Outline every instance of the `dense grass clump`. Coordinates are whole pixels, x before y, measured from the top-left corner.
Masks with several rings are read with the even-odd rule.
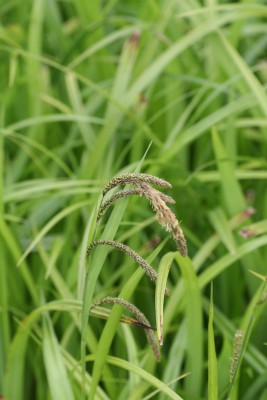
[[[266,30],[267,6],[261,1],[248,2],[164,0],[160,1],[80,0],[74,1],[31,0],[1,2],[0,43],[0,209],[0,395],[9,400],[81,399],[202,399],[263,400],[267,398],[266,308],[267,210],[267,156]]]

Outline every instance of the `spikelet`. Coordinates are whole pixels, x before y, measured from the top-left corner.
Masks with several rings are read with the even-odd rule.
[[[145,332],[148,342],[150,345],[153,351],[155,357],[158,362],[160,361],[160,352],[156,341],[155,336],[149,322],[145,316],[136,306],[129,302],[121,298],[116,298],[108,296],[108,297],[99,300],[92,305],[92,308],[101,305],[105,303],[119,304],[123,307],[128,310],[135,315],[136,319],[144,326]]]
[[[136,195],[145,196],[150,202],[154,211],[155,211],[157,220],[166,231],[170,232],[177,245],[178,249],[183,257],[187,256],[187,244],[182,230],[179,223],[174,214],[167,205],[166,203],[174,203],[175,201],[170,197],[153,188],[150,184],[154,184],[166,188],[171,188],[171,184],[163,179],[148,174],[140,173],[129,173],[127,174],[123,174],[110,180],[104,188],[103,191],[103,196],[111,189],[120,185],[130,184],[136,186],[136,188],[127,190],[123,190],[113,195],[103,203],[99,210],[97,220],[99,220],[108,207],[115,201],[121,198]]]
[[[175,241],[182,256],[187,256],[187,247],[185,238],[182,230],[179,223],[174,214],[166,204],[162,197],[158,195],[158,191],[157,191],[150,186],[144,183],[139,183],[138,185],[146,194],[146,196],[149,200],[153,208],[156,213],[156,218],[157,220],[165,230],[171,233],[173,238]]]
[[[110,205],[114,203],[115,201],[119,199],[137,195],[146,197],[146,192],[141,188],[133,188],[135,189],[123,190],[122,190],[109,197],[100,207],[98,212],[97,221],[101,218]],[[175,201],[172,197],[168,196],[161,192],[154,189],[162,199],[164,201],[170,203],[175,203]]]
[[[166,188],[170,188],[172,187],[170,183],[162,179],[152,175],[141,173],[127,173],[111,179],[106,185],[103,190],[103,196],[111,189],[117,186],[129,184],[136,185],[140,182],[142,182],[150,184],[154,184],[158,186]]]
[[[153,283],[156,283],[158,276],[157,274],[151,266],[137,253],[129,247],[119,242],[114,241],[110,240],[98,240],[94,241],[89,245],[87,249],[86,256],[88,257],[93,248],[100,245],[106,245],[111,246],[117,249],[118,250],[123,252],[132,258],[138,265],[142,267],[146,274],[150,279]],[[166,289],[166,294],[169,295],[169,291],[170,290]]]
[[[233,347],[233,351],[231,360],[230,369],[230,383],[232,383],[236,374],[236,373],[238,366],[239,357],[241,352],[244,336],[243,332],[241,330],[237,330],[234,337]]]

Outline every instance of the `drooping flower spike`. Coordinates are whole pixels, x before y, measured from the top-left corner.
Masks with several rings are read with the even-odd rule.
[[[131,303],[121,298],[117,298],[108,296],[108,297],[99,300],[94,303],[91,308],[101,305],[105,303],[119,304],[126,309],[133,313],[136,318],[144,327],[147,340],[151,347],[153,351],[155,357],[158,362],[160,361],[160,353],[159,349],[153,330],[153,328],[151,327],[149,322],[143,313],[135,306]]]
[[[171,188],[172,186],[170,183],[162,179],[152,175],[141,173],[126,173],[128,174],[123,174],[117,177],[112,178],[103,189],[103,196],[110,190],[115,187],[121,185],[132,184],[136,184],[142,182],[150,184],[154,184],[161,187],[167,188]]]
[[[103,189],[103,196],[111,189],[117,186],[129,184],[137,187],[133,189],[121,190],[113,195],[103,203],[99,210],[97,220],[99,220],[108,207],[115,201],[121,198],[136,195],[145,196],[150,202],[154,211],[155,211],[157,220],[164,229],[168,232],[170,232],[177,245],[178,249],[183,257],[187,256],[187,246],[183,231],[176,217],[167,205],[166,203],[174,203],[175,201],[171,197],[164,194],[152,187],[152,184],[166,188],[170,188],[172,187],[170,183],[158,177],[152,175],[141,173],[130,173],[126,174],[123,174],[110,180]]]
[[[151,204],[153,209],[156,213],[156,219],[165,230],[171,233],[173,238],[175,241],[182,256],[187,256],[187,247],[185,238],[182,230],[179,223],[174,214],[166,204],[166,203],[158,193],[160,193],[148,184],[138,183],[139,187],[144,191],[145,195],[149,200]]]
[[[138,265],[142,267],[146,274],[150,279],[152,282],[156,283],[158,275],[157,274],[154,270],[141,256],[129,247],[119,242],[114,241],[110,240],[98,240],[94,241],[88,246],[86,254],[87,256],[88,257],[94,247],[101,245],[106,245],[111,246],[117,249],[118,250],[123,252],[132,258]],[[168,290],[166,290],[166,294],[170,294]]]
[[[101,218],[110,205],[114,203],[116,200],[136,195],[148,197],[146,195],[146,190],[145,192],[141,187],[127,190],[122,190],[109,197],[100,207],[98,212],[97,221]],[[168,196],[161,192],[154,189],[162,199],[164,201],[170,203],[175,203],[175,201],[172,197]]]

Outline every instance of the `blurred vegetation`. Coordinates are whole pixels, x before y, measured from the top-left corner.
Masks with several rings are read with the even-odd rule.
[[[0,392],[9,400],[36,399],[129,399],[225,399],[231,394],[231,400],[265,399],[267,395],[266,312],[267,208],[267,97],[266,88],[267,66],[267,5],[262,1],[238,1],[195,0],[99,1],[12,0],[0,2],[0,209]],[[127,255],[105,248],[97,249],[89,263],[85,260],[86,248],[94,238],[115,239],[133,248],[157,270],[166,254],[173,254],[167,287],[172,291],[164,306],[164,343],[161,348],[162,360],[157,364],[147,343],[143,329],[120,323],[121,307],[114,305],[107,321],[91,316],[87,325],[87,311],[94,300],[108,296],[120,296],[138,306],[155,327],[155,289]],[[119,200],[106,213],[99,223],[95,224],[96,212],[103,187],[112,176],[139,170],[171,181],[172,189],[164,191],[177,201],[171,208],[181,223],[187,241],[189,258],[181,258],[173,242],[154,220],[153,213],[146,199],[137,197]],[[240,329],[245,337],[239,350],[233,354],[234,335]],[[235,362],[230,381],[230,358]]]

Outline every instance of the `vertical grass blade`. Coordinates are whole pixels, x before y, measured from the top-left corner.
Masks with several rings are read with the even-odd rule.
[[[15,264],[20,257],[21,253],[18,245],[12,233],[12,230],[8,226],[2,215],[0,215],[0,233],[10,253],[14,263]],[[33,278],[26,263],[27,262],[23,262],[21,266],[21,273],[26,285],[27,289],[28,289],[35,304],[38,304],[38,296],[36,286]]]
[[[47,314],[43,316],[43,351],[45,367],[49,386],[51,395],[53,400],[74,400],[75,398],[71,387],[70,380],[65,365],[63,356],[62,356],[59,343],[55,335],[51,321]]]
[[[156,283],[155,300],[155,310],[156,320],[157,334],[160,345],[163,345],[163,319],[164,321],[163,315],[164,299],[166,291],[167,281],[171,265],[176,254],[172,252],[173,253],[168,253],[162,257],[159,267],[158,278]]]
[[[139,33],[136,32],[132,34],[128,41],[126,42],[120,57],[119,65],[115,76],[111,93],[112,101],[109,102],[105,116],[105,124],[103,128],[99,133],[94,147],[90,153],[85,168],[86,171],[91,171],[91,175],[95,170],[97,164],[101,162],[102,157],[108,145],[124,114],[122,107],[124,104],[127,91],[130,79],[131,78],[135,61],[137,55],[139,39]]]
[[[222,33],[220,33],[219,36],[224,47],[229,55],[231,59],[242,75],[247,84],[251,90],[253,92],[264,115],[267,116],[267,98],[266,93],[263,86],[245,62],[243,58],[239,54],[236,50]]]
[[[68,92],[70,100],[74,113],[81,115],[87,115],[86,109],[82,101],[77,81],[75,78],[74,74],[70,73],[66,77],[66,85]],[[84,142],[89,152],[89,150],[93,147],[95,138],[94,131],[92,127],[89,123],[78,122],[79,129]]]
[[[187,357],[186,370],[191,374],[186,380],[185,388],[189,396],[200,396],[202,385],[202,370],[201,366],[203,362],[203,337],[202,314],[202,306],[200,289],[199,284],[190,259],[188,257],[184,258],[178,253],[175,258],[182,272],[184,283],[184,294],[186,303],[185,316],[187,331]]]
[[[87,247],[93,240],[96,228],[96,223],[98,212],[99,206],[103,197],[101,195],[98,202],[94,207],[87,222],[85,231],[82,240],[78,269],[77,282],[77,295],[78,299],[82,299],[83,295],[85,282],[86,278],[86,253]]]
[[[4,380],[4,393],[7,398],[10,399],[24,400],[24,389],[25,373],[25,354],[27,346],[28,340],[28,332],[24,326],[24,329],[17,332],[10,345],[6,365]],[[16,384],[13,383],[16,382]]]
[[[247,206],[244,199],[240,186],[235,176],[235,169],[233,164],[229,157],[221,140],[217,131],[214,128],[212,131],[212,138],[213,146],[216,157],[218,168],[220,172],[222,189],[227,208],[231,216],[236,214],[241,211],[245,210]]]
[[[28,41],[28,48],[29,52],[36,55],[40,55],[42,51],[43,19],[44,21],[45,0],[39,0],[32,3],[32,8],[30,16],[29,24]],[[32,114],[36,116],[40,115],[41,105],[39,96],[41,89],[42,85],[41,74],[41,63],[37,58],[33,59],[29,58],[27,62],[28,64],[28,80],[29,102],[31,109]]]
[[[0,244],[2,256],[1,256],[0,279],[0,345],[0,390],[3,394],[3,381],[6,358],[6,355],[10,338],[10,330],[8,314],[9,297],[8,274],[8,267],[6,255],[6,249],[4,246],[4,242],[0,231]],[[3,196],[4,192],[4,135],[0,132],[0,214],[3,214],[4,210]],[[5,108],[6,107],[2,106],[0,114],[0,128],[4,125]]]
[[[7,351],[9,347],[11,333],[8,309],[9,305],[9,295],[10,297],[8,282],[8,268],[7,258],[4,250],[2,250],[1,258],[0,279],[0,390],[3,394],[3,382]],[[2,249],[4,249],[3,242],[2,238],[0,236],[0,245]]]
[[[226,150],[216,130],[213,128],[212,135],[212,141],[218,167],[220,174],[222,191],[228,213],[231,216],[235,215],[247,209],[247,204],[243,195],[240,184],[235,176],[235,168],[234,163],[230,160]],[[258,272],[262,272],[265,271],[265,266],[260,257],[258,253],[256,253],[253,258],[253,259],[249,256],[243,259],[242,258],[242,263],[247,269],[251,267],[251,263],[256,263]],[[255,289],[255,286],[252,281],[248,277],[249,283],[249,287],[252,294]],[[247,272],[244,273],[247,275]]]
[[[209,312],[208,335],[208,400],[218,400],[218,379],[217,360],[215,344],[214,338],[213,321],[213,286],[211,285],[210,305]]]
[[[224,244],[227,249],[231,254],[235,254],[235,249],[236,247],[234,237],[232,232],[228,221],[222,209],[221,208],[217,208],[209,212],[209,217],[212,224],[220,239]]]
[[[27,379],[25,375],[28,372],[25,367],[27,355],[29,337],[32,332],[33,326],[42,314],[52,310],[67,311],[71,312],[75,310],[77,311],[81,311],[81,302],[64,300],[48,303],[38,308],[36,308],[21,321],[10,345],[7,357],[4,380],[4,394],[8,399],[25,400],[25,382]],[[58,368],[58,362],[62,363],[62,360],[57,360],[58,357],[62,358],[61,354],[57,356],[54,352],[62,351],[53,331],[51,323],[47,314],[44,318],[43,330],[40,330],[40,334],[44,333],[49,358],[48,362],[52,364],[52,370]],[[65,376],[65,367],[63,366],[60,371],[56,371],[55,376],[60,372],[61,376]],[[63,392],[68,394],[72,392],[68,388],[69,384],[66,382],[66,390]],[[66,397],[72,400],[74,397]],[[69,381],[69,377],[67,377],[68,383]],[[59,380],[58,386],[61,382]],[[50,370],[48,372],[50,375]]]

